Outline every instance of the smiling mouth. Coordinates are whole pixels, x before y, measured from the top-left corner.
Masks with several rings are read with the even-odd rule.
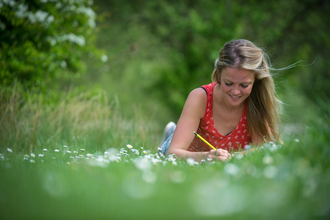
[[[238,95],[240,96],[234,96],[229,94],[229,96],[235,99],[238,99],[242,96]]]

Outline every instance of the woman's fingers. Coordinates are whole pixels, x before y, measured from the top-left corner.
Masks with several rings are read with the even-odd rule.
[[[223,162],[227,160],[229,158],[224,156],[220,156],[219,155],[218,160],[221,160]]]
[[[216,150],[210,150],[210,152],[208,156],[208,158],[215,159],[219,160],[224,161],[231,158],[231,154],[226,150],[220,149]]]
[[[217,155],[222,156],[230,156],[230,154],[227,150],[219,149],[217,151]]]

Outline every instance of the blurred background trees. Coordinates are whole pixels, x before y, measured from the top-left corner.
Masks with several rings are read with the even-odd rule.
[[[328,1],[316,0],[308,0],[298,1],[294,0],[264,1],[246,0],[224,1],[200,1],[196,0],[184,1],[163,0],[158,2],[139,0],[108,1],[96,0],[96,4],[98,13],[106,13],[106,18],[100,25],[99,46],[106,49],[109,55],[108,69],[98,69],[99,75],[102,79],[108,74],[113,76],[104,81],[108,86],[118,79],[123,79],[120,92],[129,102],[134,103],[138,95],[140,103],[153,103],[158,102],[168,110],[173,120],[177,120],[187,95],[191,90],[203,84],[209,83],[213,65],[219,51],[224,43],[233,39],[243,38],[248,39],[265,49],[268,53],[273,64],[273,68],[279,69],[300,61],[295,67],[284,71],[274,71],[280,97],[290,103],[294,102],[289,93],[295,93],[309,98],[312,102],[316,102],[316,97],[330,97],[327,87],[330,79],[328,57],[330,46],[326,25],[329,21],[330,5]],[[126,98],[132,95],[132,99]]]
[[[82,58],[86,56],[89,57],[100,56],[100,52],[95,47],[95,21],[96,15],[92,8],[93,2],[89,0],[75,1],[39,0],[24,0],[20,1],[12,0],[0,0],[0,80],[2,86],[12,86],[15,81],[21,85],[27,90],[39,92],[41,91],[45,92],[49,85],[55,86],[66,79],[71,79],[78,76],[85,71],[85,65]],[[54,80],[58,80],[56,84]]]
[[[293,121],[301,119],[306,112],[298,113],[307,104],[307,100],[317,105],[330,96],[330,92],[327,88],[330,82],[329,64],[327,60],[329,56],[330,42],[328,38],[330,30],[326,27],[330,22],[330,3],[325,0],[289,0],[267,1],[250,0],[220,1],[184,0],[179,1],[169,0],[95,0],[92,7],[92,1],[50,1],[44,0],[22,1],[28,8],[20,7],[18,3],[13,7],[7,2],[17,2],[12,0],[3,0],[0,6],[1,76],[1,84],[11,83],[15,78],[25,85],[37,86],[42,84],[40,79],[57,77],[53,84],[60,84],[60,88],[67,86],[78,87],[82,90],[92,87],[98,86],[119,99],[124,113],[133,117],[138,110],[148,118],[163,124],[170,120],[177,121],[186,97],[192,89],[210,82],[214,63],[223,44],[228,41],[241,38],[248,39],[267,51],[274,68],[279,69],[300,61],[295,67],[282,71],[273,71],[279,95],[287,104],[286,117]],[[98,54],[99,59],[103,53],[93,47],[94,43],[107,53],[102,57],[103,63],[90,59],[90,54]],[[29,16],[36,16],[40,11],[48,13],[42,22],[37,19],[34,24]],[[86,73],[72,81],[72,73]],[[16,14],[21,10],[25,16]],[[83,37],[85,45],[79,43]],[[93,10],[99,15],[97,20]],[[96,19],[96,30],[93,20]],[[87,70],[82,69],[86,64]]]

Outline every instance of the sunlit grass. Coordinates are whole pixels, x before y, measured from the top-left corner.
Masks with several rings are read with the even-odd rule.
[[[4,214],[11,217],[23,218],[28,217],[45,217],[90,218],[95,217],[134,218],[138,216],[148,218],[160,216],[167,217],[190,217],[194,218],[219,217],[277,218],[321,217],[328,214],[329,196],[328,185],[330,181],[330,169],[322,166],[324,161],[315,164],[305,155],[299,155],[298,148],[302,146],[299,142],[292,141],[284,146],[272,144],[267,144],[245,154],[238,154],[225,163],[207,160],[201,163],[197,163],[189,159],[183,160],[176,158],[171,155],[165,157],[160,153],[131,145],[124,146],[120,149],[111,148],[103,152],[89,152],[83,149],[66,146],[54,150],[42,149],[29,154],[21,155],[7,148],[6,156],[2,153],[0,164],[1,173],[2,205],[6,208]],[[21,211],[15,212],[18,207]]]
[[[85,98],[81,96],[62,101],[52,107],[31,100],[22,106],[16,106],[15,102],[10,100],[1,108],[0,191],[1,219],[170,219],[204,219],[208,218],[243,219],[324,219],[330,215],[330,169],[329,128],[327,124],[311,124],[299,134],[287,135],[282,146],[276,143],[267,143],[253,150],[248,148],[246,154],[235,154],[231,160],[224,162],[204,160],[200,163],[188,158],[180,159],[171,155],[165,156],[157,151],[159,136],[147,120],[137,118],[128,120],[121,116],[115,102],[110,102],[103,92]]]
[[[75,96],[74,94],[65,94],[61,100],[55,103],[45,104],[43,95],[38,96],[32,95],[24,101],[15,88],[10,97],[4,95],[3,91],[0,91],[0,100],[2,104],[0,107],[0,143],[2,147],[6,146],[18,152],[28,153],[37,149],[42,149],[46,147],[51,150],[67,145],[98,151],[103,151],[108,148],[113,147],[118,147],[123,142],[130,142],[141,145],[146,148],[156,147],[154,144],[158,142],[159,136],[149,134],[158,134],[159,132],[152,120],[152,118],[144,119],[138,115],[132,120],[128,120],[121,115],[118,101],[116,97],[110,98],[103,90],[89,91]]]

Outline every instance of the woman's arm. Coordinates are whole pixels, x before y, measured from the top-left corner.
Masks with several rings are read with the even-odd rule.
[[[252,145],[254,146],[263,145],[264,141],[262,137],[263,136],[257,135],[255,135],[252,139]]]
[[[197,88],[190,93],[187,99],[180,117],[176,128],[169,148],[167,154],[174,154],[178,157],[185,158],[192,158],[197,161],[209,157],[213,159],[226,160],[228,156],[228,152],[224,150],[220,149],[216,151],[204,152],[194,152],[186,151],[196,135],[192,132],[197,131],[200,121],[204,117],[207,101],[207,96],[205,92],[202,88]]]
[[[169,148],[167,154],[174,154],[179,157],[186,157],[186,158],[190,157],[198,161],[206,157],[205,153],[199,152],[191,152],[187,151],[188,148],[195,136],[193,132],[197,131],[200,121],[203,117],[205,112],[207,101],[207,95],[202,88],[197,88],[190,93],[186,101],[184,106],[176,128]]]
[[[263,145],[266,140],[264,138],[261,134],[255,134],[252,138],[252,145],[256,146],[261,145]],[[266,128],[269,135],[270,136],[272,136],[272,133],[270,128],[268,124],[266,124]]]

